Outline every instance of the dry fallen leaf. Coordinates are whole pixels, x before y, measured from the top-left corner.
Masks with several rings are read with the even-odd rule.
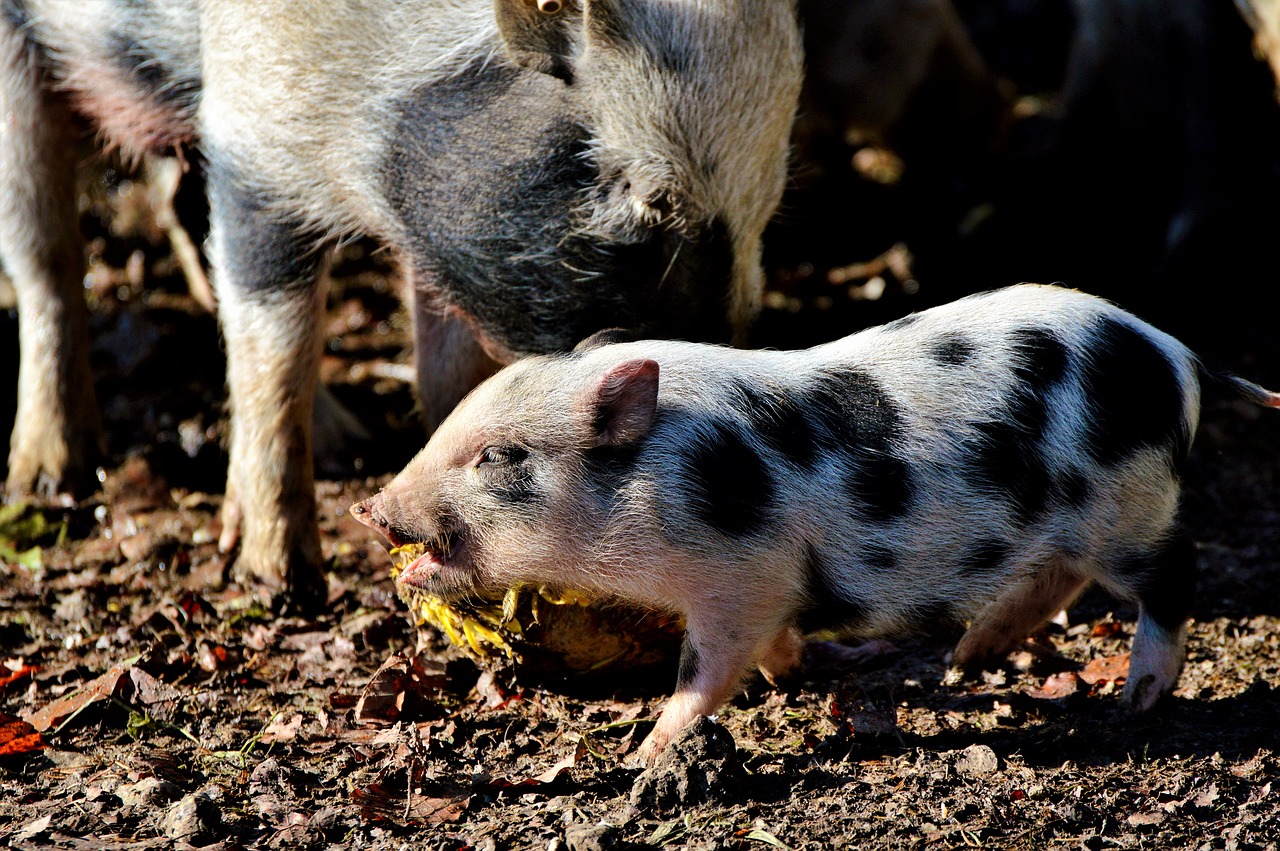
[[[361,806],[364,817],[369,819],[386,818],[401,824],[420,823],[453,823],[460,820],[469,806],[470,795],[460,795],[448,797],[436,797],[419,794],[406,795],[394,792],[378,783],[352,790],[352,799]]]
[[[34,753],[46,747],[40,732],[28,722],[6,713],[0,712],[0,758],[24,755]]]
[[[397,651],[387,658],[365,687],[355,707],[354,720],[361,724],[391,724],[405,716],[414,717],[430,713],[426,711],[436,706],[436,698],[447,683],[447,677],[443,670],[432,670],[425,667],[419,658],[409,658]]]
[[[78,690],[49,704],[27,716],[26,720],[36,729],[42,732],[71,719],[92,703],[108,699],[114,693],[120,679],[124,676],[126,669],[124,665],[115,665],[105,673]]]
[[[1128,824],[1135,826],[1156,825],[1161,823],[1166,819],[1166,814],[1157,810],[1148,812],[1139,813],[1135,813],[1129,816],[1127,820]]]
[[[1067,671],[1054,674],[1045,679],[1042,685],[1028,692],[1032,698],[1053,700],[1067,697],[1073,694],[1078,690],[1080,680],[1076,672]]]
[[[1130,664],[1130,653],[1124,653],[1116,656],[1096,658],[1090,661],[1078,675],[1080,679],[1092,687],[1102,681],[1121,682],[1127,678]]]
[[[16,668],[12,668],[12,673],[0,677],[0,688],[3,688],[19,680],[33,675],[41,670],[40,666],[36,665],[28,665],[19,663]]]
[[[295,713],[286,721],[283,717],[277,719],[266,727],[263,732],[261,741],[265,743],[276,742],[286,743],[296,741],[304,721],[304,716],[300,713]]]

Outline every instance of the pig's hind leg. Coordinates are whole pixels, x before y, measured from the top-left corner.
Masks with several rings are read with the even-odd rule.
[[[1057,559],[1014,584],[982,611],[959,641],[952,655],[952,664],[966,669],[989,659],[1002,657],[1012,651],[1028,636],[1076,598],[1089,582],[1088,578],[1067,568],[1065,560]]]
[[[1134,712],[1145,712],[1175,687],[1184,662],[1188,619],[1195,582],[1196,554],[1194,542],[1182,530],[1178,530],[1148,557],[1127,560],[1101,581],[1119,596],[1139,602],[1139,615],[1131,652],[1130,669],[1120,701]]]

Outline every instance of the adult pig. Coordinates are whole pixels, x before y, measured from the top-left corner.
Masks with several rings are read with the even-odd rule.
[[[694,716],[713,713],[754,663],[772,678],[798,664],[801,634],[826,631],[861,637],[897,634],[952,618],[971,622],[953,655],[960,666],[1008,652],[1093,581],[1140,608],[1123,703],[1142,712],[1173,688],[1180,672],[1194,575],[1194,547],[1179,525],[1179,472],[1197,429],[1202,369],[1184,345],[1100,298],[1060,287],[1023,285],[971,296],[816,348],[794,351],[747,351],[681,342],[586,343],[575,353],[518,361],[478,387],[441,426],[424,449],[381,493],[352,507],[353,514],[397,545],[425,543],[425,551],[397,580],[447,599],[524,583],[576,588],[682,614],[687,626],[676,691],[639,753],[648,761]],[[1229,375],[1220,380],[1256,403],[1280,408],[1280,395]]]
[[[411,283],[419,392],[428,428],[434,427],[472,385],[517,355],[563,349],[601,327],[624,325],[655,336],[740,342],[761,296],[760,237],[783,189],[788,138],[802,73],[798,28],[791,0],[436,0],[432,3],[385,0],[0,0],[0,255],[18,291],[21,341],[20,395],[6,485],[9,494],[70,489],[92,472],[100,430],[91,377],[74,188],[77,115],[88,118],[101,138],[133,155],[176,150],[205,163],[210,215],[210,260],[227,354],[231,428],[222,548],[240,546],[236,572],[270,590],[313,602],[324,588],[313,488],[311,418],[320,350],[327,245],[353,234],[369,234],[388,244]]]

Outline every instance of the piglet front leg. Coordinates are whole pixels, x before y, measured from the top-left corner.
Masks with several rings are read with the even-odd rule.
[[[726,702],[772,637],[768,627],[762,631],[748,620],[724,621],[689,616],[679,664],[676,688],[653,729],[637,750],[635,761],[650,767],[659,755],[684,727],[700,716],[713,714]]]

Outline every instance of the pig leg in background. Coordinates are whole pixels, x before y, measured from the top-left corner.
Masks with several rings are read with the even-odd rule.
[[[770,684],[775,686],[781,681],[795,674],[801,668],[806,644],[804,639],[795,627],[787,627],[778,634],[772,643],[762,656],[758,664],[761,673]]]
[[[1033,632],[1075,599],[1087,586],[1089,579],[1066,569],[1062,563],[1051,563],[1008,591],[984,610],[960,639],[952,655],[952,664],[960,668],[968,668],[985,660],[1002,657],[1016,648]]]
[[[217,309],[213,291],[197,244],[181,220],[176,207],[176,200],[189,165],[180,158],[172,156],[146,158],[144,172],[151,204],[154,211],[157,225],[164,230],[187,283],[191,296],[209,313],[216,314]]]
[[[349,474],[351,467],[349,454],[359,451],[358,447],[372,440],[372,435],[354,414],[337,399],[324,381],[318,381],[315,392],[314,403],[312,442],[317,473],[323,478],[340,478]]]
[[[1197,559],[1194,543],[1184,532],[1178,531],[1149,560],[1125,565],[1126,575],[1122,578],[1132,583],[1128,589],[1117,588],[1114,593],[1139,602],[1139,617],[1131,651],[1130,671],[1120,701],[1134,712],[1143,712],[1151,708],[1158,699],[1173,689],[1183,666],[1190,604],[1194,591]]]
[[[185,278],[190,294],[199,305],[212,314],[217,314],[217,305],[203,258],[192,230],[188,228],[178,210],[179,193],[199,193],[203,197],[203,176],[188,162],[177,156],[151,156],[146,158],[144,166],[149,195],[157,223],[165,232]],[[313,445],[318,469],[339,478],[350,470],[346,460],[358,445],[371,441],[371,435],[355,415],[342,405],[323,382],[318,382],[314,404]],[[192,219],[191,224],[197,236],[207,230],[207,222]]]
[[[315,501],[311,426],[321,350],[321,322],[324,304],[327,254],[294,223],[281,220],[266,201],[243,183],[235,171],[211,162],[209,177],[212,246],[220,324],[226,345],[231,425],[229,466],[220,547],[227,552],[239,541],[240,551],[234,567],[238,578],[284,599],[272,600],[305,610],[323,604],[326,593]]]
[[[34,65],[27,40],[6,23],[0,23],[0,113],[6,123],[0,134],[0,257],[12,280],[19,309],[20,362],[17,411],[10,447],[6,488],[10,498],[35,491],[47,498],[64,491],[78,492],[96,486],[91,476],[102,447],[102,435],[89,360],[89,316],[83,295],[84,255],[76,208],[75,169],[78,149],[73,123],[61,100],[46,89],[43,73]]]
[[[829,640],[806,640],[795,627],[789,627],[781,631],[761,657],[758,665],[762,675],[773,687],[804,668],[811,672],[837,673],[860,666],[897,651],[897,647],[889,640],[877,638],[869,639],[852,646]]]
[[[472,327],[463,319],[442,309],[433,295],[418,282],[411,279],[414,350],[417,379],[417,394],[423,422],[429,436],[470,390],[497,371],[502,365],[488,354],[477,339]]]

